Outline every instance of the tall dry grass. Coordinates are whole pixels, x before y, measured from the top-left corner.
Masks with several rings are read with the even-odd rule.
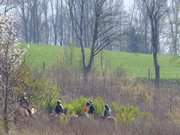
[[[13,127],[11,131],[11,135],[180,135],[180,92],[178,87],[173,87],[171,90],[171,86],[167,87],[161,87],[160,89],[156,89],[151,82],[141,81],[124,76],[124,74],[114,73],[98,73],[92,72],[88,78],[85,82],[80,72],[76,72],[66,67],[61,66],[50,70],[46,73],[40,74],[39,78],[44,77],[48,78],[52,81],[57,84],[62,91],[61,92],[64,102],[67,102],[78,97],[83,96],[95,97],[99,96],[104,98],[107,103],[116,102],[122,105],[131,105],[138,106],[142,112],[148,112],[152,115],[149,117],[144,117],[137,119],[132,123],[126,124],[119,122],[114,125],[110,123],[98,120],[79,119],[69,123],[62,123],[58,121],[48,118],[50,117],[44,112],[40,112],[36,114],[34,119],[29,121],[30,123],[21,128]]]
[[[112,124],[95,120],[80,119],[72,123],[64,124],[60,123],[56,123],[52,121],[46,121],[39,119],[38,118],[38,123],[36,120],[32,121],[32,125],[27,127],[20,130],[15,130],[10,133],[13,135],[179,135],[180,131],[180,130],[175,124],[165,121],[161,121],[155,120],[157,121],[152,120],[152,121],[139,120],[132,124],[127,125],[121,124],[120,123],[115,126],[112,126]]]

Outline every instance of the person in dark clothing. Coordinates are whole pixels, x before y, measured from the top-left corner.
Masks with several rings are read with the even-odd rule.
[[[55,108],[55,112],[56,114],[60,114],[64,113],[64,108],[60,100],[59,101],[58,99],[57,104]]]
[[[90,112],[89,111],[89,107],[90,105],[88,101],[84,106],[83,108],[83,112],[86,113]]]
[[[26,93],[22,93],[24,94],[20,97],[19,101],[19,105],[24,108],[28,110],[26,111],[28,111],[30,115],[32,114],[30,109],[29,106],[30,106],[28,100],[27,94]]]
[[[106,118],[110,116],[111,116],[111,109],[107,103],[105,106],[104,114],[104,118]]]
[[[22,96],[21,98],[20,96],[19,104],[24,107],[29,107],[29,102],[27,101],[27,97]]]
[[[94,114],[95,112],[95,108],[92,101],[89,101],[89,108],[88,113],[90,114]]]

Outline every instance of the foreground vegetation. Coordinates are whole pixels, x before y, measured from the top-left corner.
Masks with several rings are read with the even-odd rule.
[[[42,135],[40,134],[51,135],[71,134],[86,135],[104,135],[108,134],[137,135],[170,135],[179,135],[180,120],[179,111],[180,110],[179,105],[180,93],[177,86],[170,90],[167,88],[161,88],[157,90],[156,88],[152,87],[151,83],[143,83],[134,79],[130,79],[125,76],[120,76],[116,73],[110,74],[112,73],[106,72],[103,76],[97,72],[92,72],[89,77],[88,81],[85,83],[78,73],[73,70],[68,68],[63,65],[56,66],[56,68],[49,69],[48,71],[38,73],[29,69],[27,65],[22,65],[19,69],[16,74],[18,78],[15,91],[16,90],[17,94],[25,91],[28,93],[31,104],[39,111],[27,123],[23,123],[22,127],[12,127],[10,133],[17,135]],[[89,97],[94,97],[94,104],[96,108],[96,118],[91,120],[85,119],[80,117],[74,121],[70,118],[77,114],[81,115],[83,106]],[[50,114],[55,106],[56,102],[59,97],[63,102],[64,106],[68,109],[67,115],[63,118],[51,118]],[[111,107],[113,111],[113,115],[116,119],[116,123],[114,124],[97,119],[102,115],[104,104],[108,103]]]
[[[137,79],[126,76],[126,72],[121,68],[110,67],[105,64],[99,65],[98,59],[100,56],[97,57],[94,69],[85,81],[80,70],[80,61],[79,50],[76,48],[63,48],[47,46],[31,46],[29,49],[24,62],[19,67],[14,73],[15,79],[12,86],[14,99],[17,99],[18,95],[24,92],[28,93],[29,99],[32,106],[38,110],[33,119],[30,118],[26,123],[20,125],[24,127],[14,127],[9,124],[10,128],[10,132],[16,132],[13,134],[19,134],[18,132],[26,134],[44,134],[43,128],[47,129],[47,134],[57,134],[60,130],[62,134],[71,134],[76,133],[80,135],[83,134],[88,135],[89,131],[95,129],[98,131],[98,135],[105,134],[102,130],[106,132],[108,128],[112,128],[108,130],[117,134],[131,135],[134,131],[137,135],[149,135],[154,134],[163,135],[167,134],[177,135],[180,133],[179,129],[180,125],[179,106],[180,93],[178,90],[178,85],[172,89],[164,87],[157,90],[149,81],[145,83]],[[73,124],[71,118],[77,115],[83,115],[82,109],[89,97],[93,97],[96,110],[95,119],[91,120],[79,118]],[[150,58],[151,55],[121,53],[115,52],[115,53],[107,51],[103,53],[105,57],[102,61],[106,63],[106,58],[112,58],[111,64],[114,60],[113,56],[118,58],[125,56],[133,61],[134,56],[141,58]],[[65,107],[68,111],[66,116],[63,118],[51,118],[51,114],[56,104],[57,99],[61,99]],[[107,123],[99,119],[102,115],[106,102],[111,106],[115,120],[115,128],[113,123]],[[161,56],[162,62],[165,57],[170,58],[168,56]],[[49,54],[49,59],[45,57]],[[100,127],[96,127],[95,125],[100,125]],[[143,65],[139,64],[142,69]],[[34,133],[29,132],[31,129]],[[45,61],[45,65],[41,63]],[[113,65],[119,65],[115,63],[115,61]]]
[[[180,93],[178,89],[178,84],[171,89],[165,87],[161,87],[157,90],[152,84],[151,81],[143,81],[130,77],[130,70],[124,71],[123,66],[119,67],[115,61],[124,57],[124,63],[120,60],[125,65],[127,64],[125,58],[132,62],[137,58],[144,60],[150,59],[151,55],[121,53],[104,51],[103,54],[103,59],[101,55],[96,58],[94,69],[85,81],[82,75],[80,63],[80,54],[78,48],[63,48],[47,46],[33,46],[29,48],[24,61],[14,73],[15,79],[12,86],[14,98],[16,100],[20,94],[27,92],[31,105],[38,110],[33,116],[33,118],[29,117],[22,123],[18,125],[15,125],[9,121],[9,133],[17,135],[22,134],[28,135],[29,134],[37,135],[42,134],[52,135],[61,134],[68,134],[89,135],[89,133],[99,135],[113,134],[134,135],[149,135],[153,134],[164,135],[179,135],[180,120],[179,109]],[[89,97],[93,97],[93,102],[96,109],[95,117],[90,120],[83,117],[82,109],[85,103],[88,101]],[[53,117],[52,113],[55,107],[57,99],[61,99],[65,107],[68,111],[64,117]],[[108,103],[112,109],[114,121],[113,122],[103,121],[101,118],[106,103]],[[164,59],[166,58],[170,60],[172,58],[168,56],[160,56],[161,61],[165,64],[169,63]],[[174,61],[169,67],[177,66]],[[139,61],[140,68],[143,68],[144,65]],[[3,134],[3,129],[0,128],[0,133]],[[135,67],[136,63],[131,63]],[[15,110],[15,103],[11,103],[13,104]],[[137,75],[134,77],[142,77]],[[113,64],[106,64],[109,62]],[[50,58],[46,58],[47,55]],[[178,64],[178,59],[176,61]]]
[[[95,64],[94,69],[99,70],[115,72],[119,70],[125,72],[128,76],[140,78],[145,78],[145,79],[149,78],[153,79],[154,77],[154,70],[152,57],[151,55],[134,53],[118,52],[116,52],[104,51],[95,58]],[[68,48],[49,46],[44,46],[32,45],[28,50],[26,57],[26,62],[35,70],[41,70],[44,68],[52,67],[55,64],[64,62],[71,65],[78,70],[81,69],[81,65],[80,67],[81,62],[80,49],[71,46]],[[166,80],[167,79],[179,79],[180,77],[180,72],[179,68],[180,64],[180,58],[166,55],[160,55],[159,58],[160,63],[161,67],[161,78]]]

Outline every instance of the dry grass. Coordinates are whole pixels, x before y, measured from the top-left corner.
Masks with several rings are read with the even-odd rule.
[[[115,101],[118,103],[125,105],[134,105],[140,107],[141,111],[150,112],[153,116],[149,118],[139,119],[130,125],[118,124],[116,129],[111,130],[108,128],[112,129],[112,125],[105,125],[96,121],[90,122],[86,120],[86,121],[77,122],[73,127],[69,125],[63,127],[60,124],[59,131],[54,131],[50,132],[51,134],[84,135],[90,135],[94,134],[99,135],[107,135],[111,134],[120,135],[179,135],[180,133],[179,126],[180,128],[180,115],[177,110],[180,110],[180,93],[177,86],[170,89],[172,85],[165,85],[169,87],[162,87],[159,89],[154,88],[151,82],[146,82],[146,83],[133,79],[129,79],[123,76],[119,76],[115,73],[107,73],[103,74],[99,73],[92,73],[89,77],[87,82],[84,81],[80,73],[72,71],[71,69],[60,67],[50,71],[48,75],[54,82],[58,84],[62,91],[65,102],[81,96],[93,96],[95,97],[100,96],[104,98],[106,102],[110,102]]]
[[[98,121],[93,121],[95,120],[90,121],[86,119],[80,119],[73,123],[64,124],[60,123],[55,123],[51,121],[38,120],[39,122],[34,121],[32,125],[27,128],[23,128],[22,130],[17,130],[12,133],[12,135],[179,135],[180,131],[180,130],[176,125],[172,123],[168,123],[167,121],[147,121],[141,120],[137,121],[134,123],[129,125],[119,124],[113,127],[110,123],[106,123]]]
[[[180,110],[180,92],[178,91],[178,87],[174,87],[171,89],[165,87],[158,89],[154,88],[151,83],[145,83],[133,79],[129,79],[125,77],[110,73],[100,74],[102,73],[92,73],[89,77],[87,82],[83,81],[81,74],[70,70],[66,68],[60,67],[61,68],[56,68],[50,71],[45,75],[59,86],[62,90],[63,97],[65,102],[69,101],[75,98],[82,96],[93,96],[95,97],[100,96],[104,98],[107,103],[115,101],[123,105],[134,105],[139,107],[141,111],[148,112],[152,113],[151,117],[145,117],[138,119],[134,122],[130,124],[126,124],[118,123],[117,122],[115,126],[109,123],[103,121],[95,120],[90,121],[86,119],[79,119],[69,123],[65,124],[61,123],[58,121],[54,121],[47,116],[44,112],[36,115],[29,125],[20,129],[16,129],[12,130],[12,135],[180,135],[180,114],[178,110]]]

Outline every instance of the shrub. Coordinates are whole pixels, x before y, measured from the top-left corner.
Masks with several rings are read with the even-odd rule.
[[[74,100],[69,103],[65,104],[65,108],[69,109],[68,110],[68,113],[73,115],[74,114],[82,115],[83,113],[83,107],[86,103],[88,100],[88,98],[86,97],[81,97],[79,98]],[[93,102],[96,112],[97,115],[101,115],[104,109],[104,103],[105,105],[103,98],[99,97],[98,97],[96,98],[95,98]]]
[[[140,110],[136,107],[131,106],[125,107],[126,106],[122,107],[121,107],[120,111],[117,113],[117,117],[118,121],[125,123],[128,123],[126,124],[134,122],[139,116],[140,114]]]
[[[68,113],[73,114],[78,114],[79,115],[83,113],[82,111],[83,107],[88,100],[89,99],[85,97],[81,97],[79,98],[74,100],[69,103],[65,104],[65,108],[69,109],[68,110]]]
[[[17,96],[24,92],[31,87],[32,82],[33,84],[32,73],[30,69],[26,64],[22,64],[16,72],[15,71],[16,81],[14,83],[15,87],[14,88],[14,92],[16,96]]]
[[[180,124],[180,109],[176,107],[175,107],[172,112],[170,112],[169,111],[168,116],[172,122],[173,122],[177,125],[179,126]]]
[[[60,95],[60,91],[55,85],[51,83],[46,80],[42,80],[44,79],[40,80],[35,80],[32,84],[32,95],[31,99],[33,103],[37,105],[37,106],[41,108],[45,108],[48,112],[52,112],[52,111],[56,104],[56,102]]]
[[[120,111],[121,107],[122,106],[115,102],[112,102],[112,110],[114,113],[118,113]]]
[[[65,104],[65,106],[66,110],[67,108],[68,114],[72,115],[76,113],[75,111],[75,107],[71,104],[73,103],[69,103]]]
[[[142,118],[144,119],[152,116],[151,115],[150,113],[142,112],[141,112],[139,108],[134,106],[124,106],[120,105],[115,102],[113,102],[112,105],[113,112],[117,113],[116,114],[116,117],[119,123],[120,122],[125,124],[129,124],[135,122],[138,118]]]
[[[16,71],[16,78],[15,90],[16,96],[20,95],[21,93],[26,92],[30,95],[30,102],[40,109],[41,108],[45,109],[50,112],[51,112],[55,105],[58,98],[59,98],[60,94],[60,90],[52,83],[51,83],[46,79],[34,79],[32,73],[30,69],[27,65],[23,64],[22,64],[19,69],[19,70]]]
[[[98,97],[94,99],[94,105],[96,110],[96,114],[99,116],[102,115],[102,114],[104,110],[105,101],[104,100],[102,97]]]

